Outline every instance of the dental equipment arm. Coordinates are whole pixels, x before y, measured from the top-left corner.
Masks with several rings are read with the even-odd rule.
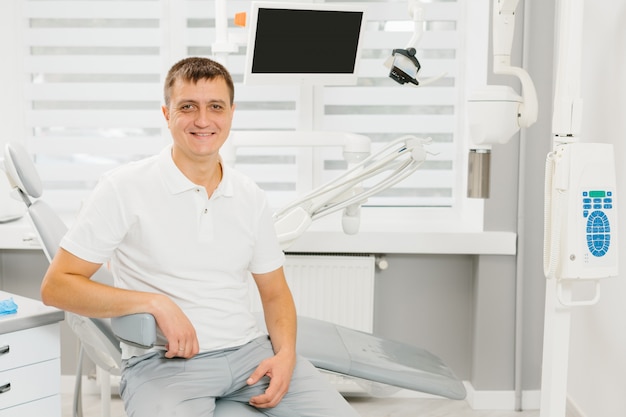
[[[314,220],[343,209],[342,226],[345,233],[354,234],[358,232],[360,206],[371,196],[394,185],[409,176],[419,168],[426,158],[427,154],[424,145],[428,143],[430,139],[423,139],[411,136],[405,136],[397,139],[350,169],[343,175],[314,190],[283,208],[274,214],[275,226],[282,248],[286,249],[300,236],[304,233]],[[361,184],[370,178],[374,181],[369,188],[363,188]]]
[[[515,23],[515,13],[519,0],[493,0],[492,20],[493,58],[493,74],[510,75],[516,76],[521,83],[522,95],[518,95],[510,86],[490,85],[474,92],[468,103],[469,132],[472,145],[470,148],[468,170],[468,198],[489,198],[490,145],[507,143],[520,128],[528,128],[537,121],[538,101],[533,81],[525,70],[511,65],[511,52]]]
[[[243,147],[273,147],[277,146],[298,147],[341,146],[349,167],[346,173],[314,190],[284,207],[274,214],[275,228],[281,245],[284,250],[306,231],[313,221],[343,209],[342,228],[346,234],[356,234],[359,228],[360,214],[360,206],[371,196],[394,185],[413,173],[426,160],[427,152],[424,146],[431,141],[411,136],[405,136],[392,141],[375,154],[370,155],[370,139],[365,136],[340,132],[306,131],[267,131],[257,132],[237,131],[232,132],[221,153],[226,163],[234,164],[236,148]],[[371,180],[367,189],[362,187],[365,180]]]

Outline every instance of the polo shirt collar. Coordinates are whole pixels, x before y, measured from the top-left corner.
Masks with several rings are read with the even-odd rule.
[[[162,150],[158,156],[158,161],[164,182],[172,194],[177,194],[198,188],[198,186],[188,179],[178,168],[175,164],[172,157],[172,144]],[[222,167],[222,179],[214,193],[215,196],[224,196],[229,197],[233,195],[232,170],[229,166],[226,166],[220,155],[220,163]]]

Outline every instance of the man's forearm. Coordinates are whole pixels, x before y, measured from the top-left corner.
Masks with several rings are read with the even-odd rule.
[[[275,353],[277,354],[282,351],[284,353],[295,354],[296,345],[297,325],[296,310],[290,295],[288,298],[273,305],[269,305],[264,308],[265,312],[265,320]]]

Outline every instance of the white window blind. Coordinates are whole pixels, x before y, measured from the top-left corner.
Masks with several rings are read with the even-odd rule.
[[[23,28],[27,136],[26,145],[34,157],[43,180],[46,197],[61,212],[74,212],[93,187],[101,173],[122,163],[156,153],[171,140],[160,110],[164,74],[175,61],[185,56],[213,56],[212,45],[215,40],[215,3],[208,0],[144,0],[138,1],[68,0],[20,0]],[[234,75],[237,107],[233,128],[237,130],[297,130],[302,117],[300,109],[312,107],[302,100],[315,99],[314,111],[308,122],[314,130],[346,131],[370,136],[374,151],[390,140],[407,135],[433,138],[431,149],[434,153],[415,174],[394,187],[369,200],[366,205],[400,207],[454,207],[465,192],[459,185],[463,126],[464,79],[463,40],[472,35],[463,30],[466,4],[461,1],[434,0],[425,4],[425,31],[416,54],[422,65],[419,79],[434,77],[446,71],[446,76],[432,85],[416,88],[399,85],[389,78],[383,63],[393,49],[406,47],[413,30],[405,0],[391,1],[358,1],[367,7],[367,23],[357,85],[314,87],[313,95],[302,98],[299,86],[247,86],[242,83],[246,47],[242,44],[236,52],[220,57]],[[273,205],[281,206],[306,191],[335,177],[346,168],[339,148],[304,150],[293,148],[248,148],[238,150],[236,165],[267,190]],[[236,12],[249,10],[250,1],[228,0],[229,31],[243,37],[245,29],[235,27],[232,18]]]

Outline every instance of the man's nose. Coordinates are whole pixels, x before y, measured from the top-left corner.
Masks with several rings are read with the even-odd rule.
[[[201,109],[197,112],[197,116],[195,120],[196,125],[201,126],[207,126],[210,122],[210,114],[208,110],[203,108],[199,108]]]

